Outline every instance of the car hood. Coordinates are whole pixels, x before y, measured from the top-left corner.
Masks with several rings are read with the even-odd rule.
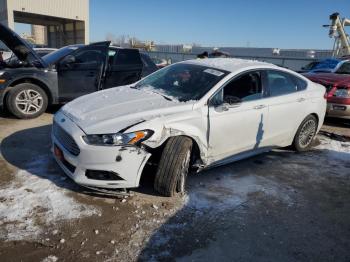
[[[325,84],[335,84],[339,86],[340,85],[346,85],[346,86],[350,85],[350,75],[343,74],[329,73],[314,73],[316,74],[310,73],[306,74],[303,74],[304,76],[313,81],[318,83]]]
[[[67,104],[61,109],[63,113],[79,126],[85,133],[90,134],[115,133],[121,130],[125,130],[134,125],[154,118],[176,113],[192,110],[194,101],[188,102],[169,101],[161,95],[150,91],[145,91],[132,88],[129,86],[122,86],[97,92],[78,98]]]
[[[37,67],[43,68],[46,67],[46,64],[30,46],[29,44],[18,35],[10,29],[2,24],[0,22],[0,40],[16,55],[19,60],[24,61]]]

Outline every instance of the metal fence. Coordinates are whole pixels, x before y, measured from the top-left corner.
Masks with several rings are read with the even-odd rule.
[[[295,71],[299,70],[304,66],[309,63],[317,59],[311,58],[297,58],[293,57],[271,56],[248,56],[236,55],[233,57],[244,59],[255,60],[267,62],[280,66],[288,68]],[[197,54],[189,53],[166,52],[154,51],[150,51],[146,53],[152,58],[164,59],[173,63],[197,58]]]

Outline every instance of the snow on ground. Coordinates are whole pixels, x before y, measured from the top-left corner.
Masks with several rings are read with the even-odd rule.
[[[293,202],[288,195],[288,191],[283,189],[275,182],[269,179],[257,176],[253,174],[249,174],[242,176],[238,176],[229,171],[220,173],[220,180],[214,182],[209,180],[206,186],[202,186],[200,182],[198,186],[192,187],[186,198],[186,206],[190,208],[199,209],[210,209],[214,206],[217,213],[227,208],[233,208],[242,204],[248,201],[249,196],[255,193],[259,192],[278,199],[289,205]],[[206,176],[208,177],[218,175],[215,170],[210,170]]]
[[[282,149],[275,152],[268,153],[263,156],[204,171],[189,178],[189,188],[187,194],[184,198],[184,205],[178,209],[176,215],[172,217],[157,230],[156,229],[148,242],[148,248],[152,251],[147,251],[142,255],[146,261],[152,257],[151,253],[161,249],[165,249],[173,239],[168,236],[194,234],[186,229],[205,224],[209,227],[214,227],[231,211],[244,212],[243,206],[254,205],[258,199],[268,199],[272,203],[281,203],[288,208],[292,208],[303,201],[303,194],[282,179],[290,179],[297,184],[314,179],[318,181],[323,180],[327,176],[335,176],[328,169],[335,169],[331,164],[338,164],[339,176],[350,176],[350,172],[346,174],[346,161],[350,161],[350,143],[334,141],[326,137],[318,137],[321,144],[309,152],[298,154],[291,151]],[[158,254],[156,259],[167,260],[171,254]]]
[[[316,149],[323,150],[327,150],[327,155],[331,158],[333,158],[350,162],[350,142],[343,142],[335,140],[330,139],[324,136],[319,136],[319,139],[321,144],[320,145],[316,147]]]
[[[54,168],[50,167],[48,163],[49,159],[48,155],[40,156],[28,166],[27,170],[19,170],[15,175],[15,179],[8,185],[0,189],[0,239],[7,240],[18,240],[34,238],[43,232],[42,225],[53,225],[59,221],[79,218],[92,215],[98,213],[98,210],[89,206],[80,204],[66,194],[69,191],[63,187],[66,185],[65,178],[56,173]]]

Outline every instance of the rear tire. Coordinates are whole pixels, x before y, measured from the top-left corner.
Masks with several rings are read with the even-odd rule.
[[[163,151],[159,164],[155,179],[154,186],[155,190],[162,195],[170,197],[175,195],[177,193],[183,193],[185,190],[185,186],[190,162],[192,147],[192,141],[189,137],[180,136],[178,137],[171,137],[167,142]]]
[[[307,116],[309,117],[306,117],[299,127],[293,141],[293,148],[298,152],[303,152],[308,150],[309,149],[316,134],[318,123],[318,122],[315,116],[311,115]]]
[[[38,117],[46,111],[48,104],[48,98],[44,90],[38,86],[30,83],[23,83],[12,87],[7,96],[6,102],[6,106],[10,113],[11,113],[18,118],[23,119],[29,119]]]

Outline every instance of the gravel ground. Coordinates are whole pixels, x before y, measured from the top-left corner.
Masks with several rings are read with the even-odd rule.
[[[48,113],[35,120],[22,121],[0,116],[0,137],[1,145],[0,168],[0,251],[1,261],[191,261],[350,261],[350,144],[346,137],[349,127],[347,122],[327,122],[323,135],[318,136],[312,151],[301,154],[285,149],[277,150],[255,157],[217,168],[211,169],[189,177],[188,190],[185,195],[172,198],[159,197],[148,180],[128,198],[121,198],[101,196],[77,186],[60,171],[49,153],[52,115]]]

